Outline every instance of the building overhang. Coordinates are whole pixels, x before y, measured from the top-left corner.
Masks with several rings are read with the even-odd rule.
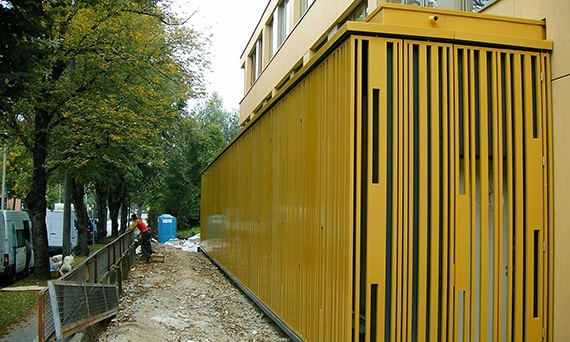
[[[553,50],[553,42],[546,39],[546,22],[542,20],[534,20],[442,9],[385,3],[376,9],[362,22],[345,22],[328,40],[295,75],[282,84],[277,90],[273,92],[273,97],[264,99],[251,108],[252,113],[247,115],[248,119],[244,126],[243,132],[263,115],[267,110],[296,84],[318,63],[334,48],[350,36],[356,35],[361,36],[382,37],[436,41],[455,44],[465,44],[503,48],[548,51]],[[323,37],[328,34],[324,32]]]

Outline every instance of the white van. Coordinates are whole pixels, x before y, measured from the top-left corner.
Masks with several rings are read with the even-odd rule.
[[[63,210],[48,210],[46,213],[46,221],[48,237],[48,243],[50,251],[62,251],[63,243],[63,222],[64,214]],[[70,244],[70,251],[74,251],[73,250],[77,244],[78,238],[78,233],[76,227],[76,217],[75,212],[71,211],[71,216]]]
[[[0,277],[7,279],[13,283],[16,279],[16,274],[25,271],[26,259],[26,238],[32,240],[31,221],[27,213],[22,211],[0,210],[0,254],[3,259],[0,269]],[[30,268],[34,266],[33,248],[31,252]]]

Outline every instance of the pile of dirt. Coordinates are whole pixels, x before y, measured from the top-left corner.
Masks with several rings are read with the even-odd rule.
[[[154,251],[163,254],[165,258],[164,263],[156,262],[148,264],[139,262],[132,268],[130,279],[124,282],[118,314],[99,338],[99,342],[114,341],[291,341],[288,337],[245,295],[205,256],[200,253],[183,251],[176,248],[160,244],[153,244]]]

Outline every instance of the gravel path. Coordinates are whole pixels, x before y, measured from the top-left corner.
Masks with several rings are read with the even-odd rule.
[[[132,268],[130,279],[123,283],[123,290],[118,313],[106,330],[99,337],[99,342],[114,341],[272,341],[286,341],[290,340],[257,306],[229,281],[207,257],[200,253],[183,251],[174,247],[158,244],[153,244],[154,251],[165,255],[165,262],[147,264],[139,262]]]

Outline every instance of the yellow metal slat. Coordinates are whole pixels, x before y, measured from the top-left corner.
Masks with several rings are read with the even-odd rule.
[[[450,128],[454,128],[454,122],[453,118],[450,114],[454,108],[453,77],[453,58],[451,52],[451,47],[444,47],[442,57],[442,73],[443,77],[440,81],[444,90],[441,95],[442,103],[442,130],[441,134],[442,154],[440,157],[442,162],[442,179],[448,181],[443,181],[442,188],[442,215],[441,219],[442,233],[442,246],[440,246],[443,258],[441,263],[442,268],[441,313],[441,339],[451,338],[453,333],[445,333],[454,329],[447,329],[453,326],[452,314],[453,310],[453,299],[454,295],[451,276],[453,276],[452,269],[454,264],[453,251],[453,239],[450,227],[450,223],[452,219],[449,206],[453,199],[454,188],[455,181],[451,171],[455,164],[454,159],[454,151],[452,141],[454,141]]]
[[[537,64],[539,59],[537,55],[525,54],[523,58],[523,71],[524,91],[523,96],[524,106],[523,119],[525,123],[524,127],[525,153],[525,185],[526,196],[525,211],[525,219],[526,225],[525,229],[526,239],[526,277],[525,316],[526,324],[525,339],[534,340],[542,338],[542,326],[541,322],[542,300],[540,295],[542,288],[541,262],[542,258],[542,229],[544,205],[543,206],[542,157],[541,120],[539,111],[540,105],[537,94],[532,93],[539,89],[540,69]]]
[[[392,198],[393,204],[393,228],[392,253],[393,259],[392,263],[393,267],[392,276],[392,299],[393,297],[391,324],[391,331],[392,341],[398,341],[398,336],[400,336],[401,308],[401,272],[399,268],[401,264],[401,254],[402,248],[401,241],[402,203],[402,180],[401,148],[402,144],[402,122],[400,114],[404,106],[403,85],[403,45],[400,41],[395,41],[392,55],[394,63],[392,74],[394,80],[393,89],[394,108],[392,113],[387,114],[392,115],[394,144],[393,145],[393,194]]]
[[[468,104],[469,139],[465,139],[466,143],[469,147],[469,161],[468,165],[469,171],[469,176],[468,180],[469,188],[469,196],[470,220],[469,227],[470,249],[470,266],[471,270],[470,279],[470,289],[467,301],[469,306],[467,323],[468,331],[467,335],[475,342],[478,322],[478,314],[476,311],[480,304],[479,292],[480,288],[477,279],[480,274],[477,270],[480,257],[477,243],[478,239],[477,234],[477,184],[477,154],[476,111],[475,90],[476,92],[475,73],[475,50],[471,49],[465,49],[468,56]]]
[[[503,203],[503,184],[502,179],[503,171],[503,149],[501,136],[498,132],[503,132],[501,109],[499,99],[502,99],[501,87],[497,86],[501,84],[501,75],[498,57],[498,51],[492,51],[492,77],[491,81],[493,97],[491,107],[493,111],[493,128],[491,132],[493,147],[491,153],[493,154],[492,163],[493,167],[492,200],[494,213],[492,222],[494,227],[493,242],[494,257],[491,271],[494,275],[492,286],[493,303],[491,308],[492,316],[491,337],[495,341],[501,341],[502,323],[502,312],[501,307],[503,274],[502,270],[503,248],[502,242],[503,238],[502,232],[504,227],[501,220]]]
[[[407,113],[408,107],[408,97],[407,95],[408,83],[407,79],[408,71],[403,62],[407,57],[408,51],[406,44],[402,44],[401,50],[402,54],[400,70],[400,78],[402,81],[399,86],[401,96],[401,113],[398,119],[398,186],[398,240],[397,244],[398,248],[398,278],[397,295],[398,309],[396,317],[397,322],[396,337],[398,341],[405,340],[407,335],[407,326],[406,322],[407,316],[407,304],[406,299],[408,296],[406,283],[407,279],[404,271],[407,267],[407,235],[408,219],[407,198],[406,194],[408,190],[407,184],[408,174],[407,168],[408,146],[408,118],[402,113]]]
[[[479,81],[479,99],[474,99],[479,101],[479,153],[480,195],[480,215],[478,230],[479,228],[479,266],[479,310],[477,319],[478,323],[476,328],[477,340],[484,340],[490,337],[487,317],[489,314],[489,297],[492,297],[489,284],[489,277],[493,278],[493,273],[489,263],[489,259],[490,241],[492,247],[493,237],[489,237],[489,196],[491,193],[489,187],[489,151],[488,138],[489,134],[488,111],[488,103],[491,99],[488,98],[487,79],[487,69],[492,67],[488,65],[485,50],[481,50],[479,57],[479,73],[478,77]]]
[[[521,54],[514,53],[513,74],[514,107],[513,110],[514,115],[513,128],[514,143],[513,150],[514,157],[513,174],[514,195],[512,200],[515,200],[513,217],[515,221],[514,226],[515,242],[516,240],[514,263],[515,267],[514,284],[514,315],[513,319],[514,341],[524,341],[524,334],[522,321],[524,318],[524,294],[523,289],[525,280],[523,271],[525,248],[523,243],[524,239],[524,214],[523,216],[524,204],[522,201],[523,187],[523,166],[522,162],[523,158],[522,105],[523,100],[522,95],[522,75],[514,71],[521,70]]]
[[[514,146],[513,141],[514,137],[513,120],[513,101],[514,95],[512,91],[513,87],[513,70],[511,61],[512,53],[506,53],[502,55],[505,59],[505,73],[506,93],[503,95],[506,99],[505,103],[506,119],[506,168],[506,193],[504,196],[507,202],[507,225],[503,228],[507,230],[507,238],[508,242],[506,251],[508,260],[507,264],[511,268],[511,272],[507,272],[507,303],[512,303],[515,297],[514,284],[515,279],[513,263],[514,263],[513,251],[514,225],[513,219],[515,210],[513,197],[514,191],[514,162],[513,158],[514,152]],[[514,321],[514,313],[511,309],[506,311],[507,329],[507,340],[512,341],[514,337],[513,335]]]
[[[456,113],[460,116],[463,111],[463,128],[459,124],[459,118],[456,118],[455,127],[457,134],[455,138],[455,145],[457,150],[455,153],[457,178],[455,182],[456,190],[456,201],[455,218],[456,222],[455,237],[455,323],[454,327],[455,333],[454,339],[458,341],[466,341],[469,333],[469,325],[470,271],[470,257],[471,243],[470,232],[471,228],[470,179],[470,164],[468,147],[470,139],[469,118],[467,114],[469,110],[468,101],[464,100],[462,109],[459,100],[460,95],[466,100],[469,96],[467,84],[464,79],[463,88],[459,88],[459,65],[461,61],[463,75],[467,74],[469,69],[466,50],[460,57],[457,47],[455,53],[456,78],[455,85],[457,92],[455,96]],[[459,143],[459,135],[463,135],[463,147]]]
[[[431,195],[428,199],[430,203],[430,211],[428,215],[429,224],[431,227],[428,238],[430,242],[430,271],[429,276],[430,292],[428,293],[430,305],[426,305],[426,313],[429,315],[426,321],[429,328],[429,334],[425,337],[432,342],[438,340],[438,313],[441,308],[438,304],[444,298],[440,298],[438,289],[442,286],[438,275],[444,271],[439,269],[439,257],[442,247],[439,243],[440,239],[440,223],[443,218],[440,215],[440,199],[442,195],[440,191],[440,162],[442,157],[440,153],[440,114],[445,104],[439,102],[440,97],[446,92],[444,80],[440,79],[440,65],[445,54],[445,46],[441,47],[436,45],[430,49],[430,64],[427,66],[430,71],[430,82],[427,86],[431,89],[430,100],[431,106],[428,111],[432,114],[428,117],[430,136],[430,148],[431,176],[427,180],[431,188]],[[440,55],[440,48],[443,53]]]
[[[404,164],[403,169],[406,180],[404,184],[404,216],[403,229],[404,235],[403,240],[404,256],[403,261],[406,268],[407,272],[403,272],[403,292],[404,296],[403,300],[402,331],[404,340],[411,340],[412,328],[411,321],[412,305],[412,281],[410,271],[413,270],[413,260],[411,256],[413,253],[411,228],[413,224],[413,204],[412,185],[409,181],[413,179],[413,173],[412,169],[413,163],[412,157],[414,152],[413,147],[413,119],[411,115],[413,108],[413,98],[409,95],[413,93],[413,83],[411,82],[413,75],[408,64],[404,69],[404,79],[406,92],[404,95],[404,101],[405,105],[404,112]],[[408,62],[413,60],[413,46],[406,43],[406,53]]]
[[[370,162],[368,166],[369,181],[367,220],[368,226],[367,245],[367,291],[371,291],[372,284],[385,284],[386,262],[385,254],[386,248],[385,230],[386,220],[386,167],[385,163],[386,157],[386,143],[380,143],[379,139],[386,137],[386,127],[385,118],[386,96],[382,81],[386,79],[386,71],[385,58],[379,63],[370,63],[369,70],[369,86],[368,103],[369,113],[368,130],[369,138],[368,154]],[[367,296],[367,306],[366,317],[370,317],[366,323],[366,331],[370,333],[370,339],[375,340],[384,333],[383,317],[382,313],[385,303],[385,298],[382,294],[385,287],[381,286],[377,294],[376,303],[372,303],[372,295]],[[369,50],[371,59],[375,56],[386,56],[386,41],[371,41]],[[372,180],[374,172],[378,173],[376,183]],[[372,321],[373,316],[371,311],[374,306],[376,321]],[[378,151],[373,150],[373,145],[377,145]],[[374,168],[374,160],[376,160],[376,172]],[[373,156],[374,152],[378,154]]]
[[[554,211],[553,207],[554,201],[553,188],[554,190],[553,177],[553,147],[552,123],[551,81],[550,53],[541,53],[541,69],[544,81],[542,82],[541,93],[543,108],[543,132],[544,150],[543,154],[546,158],[544,176],[546,180],[545,185],[547,191],[545,191],[546,215],[544,216],[545,222],[545,237],[547,254],[545,258],[544,277],[548,284],[545,288],[544,295],[544,304],[545,302],[544,316],[547,321],[542,323],[546,331],[546,337],[548,341],[553,341],[553,304],[553,299],[554,287],[553,283],[554,271],[554,255],[553,251],[554,243]]]
[[[417,269],[417,275],[412,273],[417,299],[413,298],[416,302],[413,314],[417,326],[411,327],[417,330],[417,341],[425,341],[427,306],[427,284],[428,278],[427,271],[428,249],[427,251],[428,239],[428,216],[427,209],[428,193],[427,188],[428,182],[422,181],[428,178],[428,147],[427,140],[428,125],[427,90],[429,85],[427,83],[427,44],[418,44],[418,55],[416,56],[418,65],[418,74],[413,76],[417,78],[419,95],[417,93],[419,104],[417,109],[419,113],[418,118],[419,122],[415,123],[418,127],[418,132],[413,132],[420,135],[414,138],[419,141],[419,151],[414,152],[418,155],[418,160],[414,162],[420,164],[413,167],[419,169],[419,177],[416,181],[418,184],[418,192],[413,194],[414,197],[420,197],[414,201],[419,205],[419,208],[413,208],[418,212],[417,221],[418,231],[417,235],[418,241],[413,242],[412,246],[417,245],[417,251],[414,247],[413,253],[417,254],[417,262],[415,259],[413,268]]]
[[[353,309],[353,326],[358,328],[353,330],[353,340],[359,340],[360,324],[360,278],[361,261],[358,254],[361,248],[360,242],[361,238],[361,212],[357,209],[354,214],[356,216],[354,220],[355,228],[355,233],[353,245],[355,249],[354,272],[354,291],[353,296],[354,300]],[[362,133],[362,125],[361,116],[356,114],[362,111],[361,101],[356,101],[354,108],[355,123],[356,127],[354,141],[356,142],[355,153],[355,194],[355,208],[360,208],[362,204],[361,201],[361,189],[359,185],[362,181],[360,168],[362,164],[361,155],[362,144],[358,143],[362,140],[361,131]],[[356,85],[361,81],[360,76],[362,74],[361,41],[357,39],[353,39],[355,55],[354,66],[355,74],[355,87],[354,91],[356,99],[360,99],[362,90],[360,86]]]

